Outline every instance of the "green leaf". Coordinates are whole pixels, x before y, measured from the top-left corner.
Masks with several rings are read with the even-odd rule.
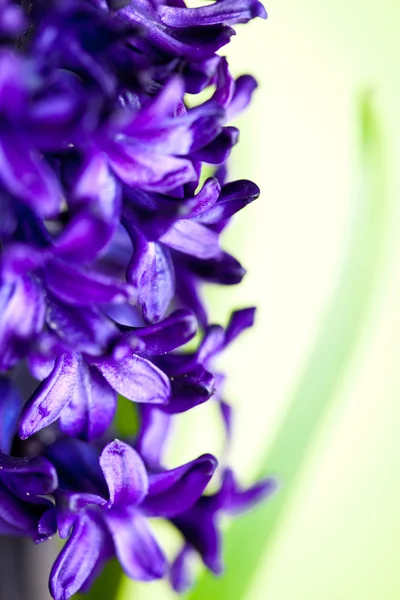
[[[281,487],[275,497],[264,505],[236,520],[226,532],[225,545],[226,574],[219,580],[204,571],[196,588],[187,596],[187,600],[243,600],[260,563],[260,558],[264,560],[271,548],[275,537],[293,497],[310,445],[314,440],[328,410],[332,408],[340,385],[348,371],[349,364],[360,341],[374,295],[383,253],[386,228],[389,221],[389,205],[385,187],[384,162],[380,129],[369,96],[365,95],[360,102],[361,132],[361,192],[357,199],[356,212],[352,227],[350,242],[345,254],[339,281],[332,295],[319,330],[317,339],[293,392],[286,416],[268,452],[262,459],[260,477],[272,472],[280,479]]]
[[[120,395],[119,394],[117,408],[114,420],[114,425],[117,432],[122,438],[129,438],[135,435],[139,428],[139,416],[137,408],[133,402]]]
[[[77,594],[73,596],[74,600],[113,600],[116,596],[117,592],[123,573],[123,572],[117,560],[113,559],[107,563],[99,578],[94,583],[88,594]]]

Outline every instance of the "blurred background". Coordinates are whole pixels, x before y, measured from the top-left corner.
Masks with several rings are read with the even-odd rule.
[[[399,192],[400,122],[398,111],[400,98],[399,53],[400,4],[393,1],[338,0],[334,3],[318,0],[267,0],[269,19],[241,27],[228,52],[234,73],[252,72],[260,83],[252,106],[240,120],[241,142],[232,156],[231,177],[254,179],[261,187],[263,195],[232,224],[225,237],[225,248],[234,250],[249,272],[241,287],[206,291],[214,321],[226,323],[230,310],[254,304],[259,307],[257,325],[229,350],[221,365],[229,374],[226,396],[236,408],[234,445],[227,460],[236,467],[242,483],[250,483],[261,475],[274,474],[280,482],[280,492],[267,504],[226,527],[226,576],[218,582],[199,571],[198,587],[185,597],[189,600],[391,600],[400,598],[399,542],[400,382],[400,211]],[[222,435],[212,406],[205,405],[180,418],[169,460],[173,465],[207,450],[222,455]],[[116,600],[171,600],[174,596],[165,583],[138,584],[122,579]],[[173,549],[178,542],[162,529],[158,532]],[[98,588],[92,598],[112,598]]]

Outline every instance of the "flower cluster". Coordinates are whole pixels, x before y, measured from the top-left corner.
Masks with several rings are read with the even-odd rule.
[[[163,449],[174,416],[209,400],[218,402],[228,438],[231,430],[231,409],[222,396],[223,376],[213,368],[213,358],[254,322],[254,309],[236,310],[226,328],[211,324],[200,293],[203,281],[229,285],[240,282],[245,271],[237,260],[220,248],[220,235],[232,216],[260,194],[256,184],[246,180],[227,182],[226,161],[239,133],[229,123],[249,102],[256,83],[249,74],[233,79],[225,58],[216,53],[235,32],[233,26],[267,14],[258,0],[219,0],[192,9],[183,0],[0,0],[0,533],[29,536],[40,543],[57,533],[66,540],[50,574],[50,589],[55,600],[66,600],[79,590],[86,591],[110,557],[116,556],[127,575],[143,582],[168,576],[175,590],[184,592],[192,583],[187,558],[195,551],[215,574],[223,572],[218,516],[244,510],[273,491],[273,480],[262,481],[246,491],[239,488],[230,468],[219,469],[220,489],[213,495],[203,494],[218,465],[215,457],[207,454],[171,470],[164,466]],[[173,561],[167,559],[151,531],[149,518],[169,519],[183,539],[183,549]],[[118,394],[135,403],[140,425],[136,434],[120,441],[115,418]],[[210,98],[189,108],[186,94],[197,94],[208,88]],[[200,341],[193,352],[183,348],[199,331]],[[203,165],[215,165],[213,177],[203,178]]]

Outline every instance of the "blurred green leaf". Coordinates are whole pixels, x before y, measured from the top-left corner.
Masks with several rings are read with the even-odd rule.
[[[136,435],[139,428],[139,414],[136,405],[131,401],[122,396],[118,396],[117,408],[114,420],[114,425],[117,432],[122,438],[128,438]]]
[[[113,600],[116,596],[117,592],[123,573],[118,561],[114,559],[107,563],[99,578],[94,583],[89,593],[87,594],[77,594],[73,596],[74,600]]]
[[[363,332],[379,274],[384,246],[386,226],[389,221],[389,208],[385,185],[384,161],[380,130],[369,95],[365,95],[360,102],[361,138],[361,192],[357,198],[357,204],[348,247],[345,253],[340,279],[327,307],[315,344],[292,394],[287,413],[272,445],[262,460],[260,476],[272,473],[279,478],[282,486],[273,499],[234,522],[227,531],[225,541],[226,574],[218,580],[204,571],[196,588],[187,596],[187,600],[243,600],[257,570],[261,558],[265,559],[273,544],[276,534],[290,503],[303,467],[306,462],[308,450],[328,410],[333,404]]]

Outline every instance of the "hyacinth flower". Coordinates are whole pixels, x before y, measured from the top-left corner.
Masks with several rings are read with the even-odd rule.
[[[231,471],[223,468],[221,489],[211,497],[205,489],[217,468],[217,459],[207,454],[175,468],[168,466],[163,452],[167,438],[173,438],[173,421],[206,401],[219,402],[229,440],[232,409],[223,397],[224,374],[215,371],[214,358],[254,321],[254,308],[234,311],[226,329],[211,323],[200,291],[205,282],[232,285],[240,282],[246,272],[238,260],[223,250],[222,234],[233,216],[259,196],[259,188],[249,180],[227,181],[227,161],[240,134],[230,121],[249,104],[257,83],[249,74],[233,78],[227,60],[217,53],[235,32],[234,26],[267,14],[258,0],[221,0],[191,9],[183,1],[107,0],[0,0],[0,532],[44,542],[58,532],[64,543],[50,575],[50,590],[55,600],[66,600],[79,590],[87,592],[109,558],[116,556],[128,577],[146,581],[169,576],[177,592],[189,587],[187,557],[196,550],[213,573],[221,573],[220,516],[250,507],[273,489],[270,479],[243,491],[235,484]],[[185,539],[183,552],[171,564],[148,527],[149,518],[169,519]],[[122,441],[115,417],[119,394],[132,402],[140,418],[136,435]],[[209,100],[188,102],[187,95],[209,90]],[[188,352],[185,346],[199,332],[198,349]],[[212,166],[215,175],[206,179],[203,170]],[[132,410],[132,433],[136,427]]]
[[[191,568],[191,558],[199,554],[205,567],[216,575],[221,575],[224,569],[221,526],[221,520],[225,517],[240,515],[271,495],[276,489],[276,480],[267,478],[246,489],[240,487],[231,468],[223,468],[221,475],[221,479],[218,491],[210,495],[204,494],[186,510],[169,519],[183,537],[183,547],[171,563],[169,570],[169,579],[174,590],[180,593],[185,592],[193,586],[194,578]],[[171,417],[164,412],[148,405],[143,405],[141,409],[142,424],[135,446],[149,469],[163,472],[163,458],[167,443],[171,436]],[[224,343],[223,336],[229,342],[230,333],[233,337],[239,333],[237,325],[249,324],[250,312],[242,311],[242,314],[232,316],[231,322],[224,335],[219,337],[219,344]],[[212,354],[212,346],[208,349]]]
[[[71,440],[57,443],[47,449],[47,454],[59,472],[60,482],[56,497],[57,522],[61,537],[68,539],[53,568],[49,585],[56,600],[69,597],[83,586],[88,585],[104,561],[116,554],[127,574],[136,580],[149,581],[162,578],[167,572],[167,560],[154,537],[147,522],[148,517],[171,517],[192,505],[201,495],[212,476],[217,464],[212,455],[204,455],[193,461],[174,469],[155,472],[148,472],[139,454],[129,444],[116,440],[106,445],[99,455],[94,447],[78,441]]]
[[[259,502],[267,498],[277,487],[274,479],[266,479],[244,490],[239,487],[231,470],[226,468],[222,474],[222,481],[219,489],[215,494],[203,496],[186,511],[171,520],[184,537],[185,542],[183,547],[171,565],[170,574],[170,580],[175,591],[182,593],[191,588],[194,582],[193,576],[190,569],[190,559],[193,554],[198,554],[207,568],[216,575],[221,575],[224,570],[222,554],[222,538],[220,528],[221,517],[240,514],[246,511]]]

